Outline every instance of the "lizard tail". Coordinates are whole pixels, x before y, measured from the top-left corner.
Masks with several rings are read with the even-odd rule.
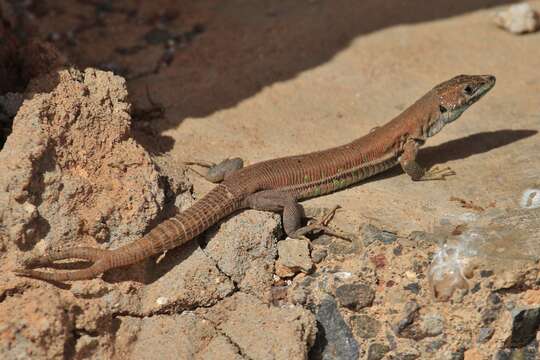
[[[225,185],[220,184],[188,209],[166,220],[155,227],[147,234],[134,242],[113,250],[106,250],[84,247],[79,247],[60,250],[53,250],[28,262],[29,267],[43,267],[52,265],[55,261],[73,259],[82,259],[90,261],[92,265],[86,268],[73,271],[47,272],[25,269],[16,270],[14,274],[49,281],[66,281],[91,279],[110,269],[136,263],[148,257],[159,254],[188,242],[221,219],[239,209],[241,205],[239,200],[234,197]]]

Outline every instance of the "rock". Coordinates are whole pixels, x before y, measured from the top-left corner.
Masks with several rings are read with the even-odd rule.
[[[394,233],[388,231],[382,230],[370,224],[367,224],[362,227],[361,234],[363,239],[363,243],[366,247],[370,245],[375,242],[380,242],[387,245],[392,243],[396,241],[397,237]]]
[[[177,312],[202,306],[207,307],[213,305],[219,300],[231,294],[235,288],[234,283],[216,267],[215,262],[206,255],[196,242],[192,242],[169,252],[156,266],[152,272],[158,274],[156,279],[140,289],[141,304],[140,309],[130,310],[144,316],[158,312],[173,311]]]
[[[480,276],[483,278],[487,278],[493,276],[494,272],[491,270],[481,270],[480,272]]]
[[[283,265],[297,272],[300,271],[306,273],[310,272],[313,266],[310,255],[310,245],[308,241],[304,239],[294,239],[288,238],[278,243],[278,256],[279,254],[278,262]]]
[[[297,272],[285,266],[279,262],[276,262],[275,265],[275,274],[281,278],[284,278],[293,277]]]
[[[367,360],[381,360],[390,350],[389,346],[385,344],[377,343],[372,343],[369,347],[368,351]]]
[[[421,289],[420,285],[417,283],[411,283],[405,286],[404,287],[405,290],[408,290],[417,295],[420,293],[420,289]]]
[[[521,34],[533,32],[540,28],[540,19],[539,14],[526,3],[522,3],[513,5],[504,11],[497,12],[494,17],[495,24],[504,29],[514,34]]]
[[[540,326],[540,308],[531,308],[529,309],[515,309],[511,311],[512,319],[512,324],[511,335],[506,339],[505,344],[506,347],[522,347],[530,343],[536,337],[536,333]]]
[[[21,288],[20,295],[8,296],[0,303],[0,359],[28,359],[32,358],[43,359],[63,358],[65,354],[65,347],[69,346],[70,340],[74,326],[74,314],[65,310],[58,290],[50,291],[43,289],[28,289],[23,292]],[[16,309],[17,315],[12,312]]]
[[[352,254],[356,251],[356,248],[354,244],[349,241],[341,239],[334,239],[328,248],[328,253],[335,257],[341,257]]]
[[[364,284],[344,284],[337,287],[336,292],[336,297],[338,298],[340,305],[349,308],[353,310],[359,310],[365,307],[371,306],[373,302],[375,296],[375,292],[368,286]]]
[[[34,79],[29,86],[28,97],[21,106],[13,122],[13,130],[0,154],[3,171],[0,177],[0,203],[5,205],[0,213],[0,238],[4,237],[17,246],[14,250],[34,248],[39,240],[41,249],[53,246],[81,245],[87,242],[95,246],[94,238],[108,246],[118,247],[140,237],[162,209],[164,193],[160,186],[159,175],[149,154],[130,137],[130,105],[128,101],[125,80],[110,73],[89,68],[83,72],[73,69],[57,71]]]
[[[204,236],[207,241],[205,252],[210,258],[214,260],[218,268],[229,277],[243,291],[259,297],[263,299],[269,296],[274,270],[274,262],[277,252],[277,242],[281,232],[281,223],[279,215],[261,211],[248,210],[229,218],[218,226],[211,228]],[[278,276],[285,275],[279,272]]]
[[[477,338],[477,342],[480,343],[484,343],[490,340],[494,333],[494,329],[491,327],[482,327],[479,329],[479,333]]]
[[[404,315],[402,317],[394,327],[394,332],[399,335],[409,326],[413,323],[418,314],[420,307],[415,301],[409,301],[405,306],[403,311]]]
[[[490,304],[496,305],[500,304],[502,301],[500,297],[497,293],[490,293],[489,297],[488,295],[488,300]]]
[[[347,325],[340,313],[334,299],[328,296],[323,299],[317,311],[316,317],[318,322],[318,330],[315,345],[310,353],[310,358],[328,360],[334,359],[355,360],[359,358],[359,349],[358,344],[354,338],[350,328]]]
[[[439,314],[435,313],[433,314],[429,314],[422,316],[421,321],[421,326],[422,330],[427,337],[431,337],[441,335],[444,329],[444,318]]]
[[[498,313],[496,309],[492,308],[487,308],[489,309],[484,309],[481,313],[481,319],[484,324],[487,325],[491,323],[497,319],[498,315]]]
[[[327,250],[325,249],[316,248],[312,251],[311,256],[313,263],[320,263],[327,255]]]
[[[198,309],[195,314],[203,318],[228,339],[236,348],[236,352],[242,354],[244,358],[255,359],[307,359],[308,350],[314,343],[317,330],[314,316],[308,311],[298,306],[290,306],[281,308],[269,306],[253,296],[239,292],[208,309]],[[223,355],[217,358],[228,358]]]
[[[375,338],[382,327],[381,323],[377,320],[367,315],[355,315],[350,318],[351,326],[353,331],[358,337],[366,339]]]

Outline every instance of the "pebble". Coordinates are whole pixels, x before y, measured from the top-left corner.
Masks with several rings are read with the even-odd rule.
[[[294,271],[297,270],[307,273],[311,271],[313,264],[310,255],[310,245],[308,241],[304,239],[294,239],[288,238],[279,242],[278,243],[278,253],[279,257],[278,262],[282,265]]]
[[[512,327],[511,334],[505,342],[505,345],[512,348],[525,346],[531,342],[536,336],[536,334],[540,326],[540,308],[530,308],[528,309],[515,309],[511,311],[512,319]]]
[[[491,327],[483,327],[479,329],[479,332],[477,340],[478,343],[484,343],[490,340],[494,333],[494,329]]]
[[[440,335],[444,329],[444,319],[440,314],[436,313],[431,313],[433,314],[428,314],[422,317],[422,330],[426,337],[427,336],[432,337]]]
[[[334,298],[326,296],[321,302],[316,314],[317,321],[322,331],[318,331],[314,346],[310,353],[310,358],[354,360],[358,360],[359,349],[357,341],[355,340],[351,330],[346,323],[339,311],[336,302]]]
[[[421,288],[419,284],[417,283],[411,283],[405,286],[404,287],[405,290],[408,290],[412,292],[417,295],[419,294]]]
[[[496,13],[493,22],[500,27],[514,34],[523,34],[533,32],[540,28],[540,18],[538,13],[527,3],[520,3],[509,7],[508,9]]]
[[[373,343],[369,346],[367,358],[369,360],[381,360],[390,350],[389,346],[385,344],[377,343]]]
[[[319,263],[325,259],[327,255],[327,250],[325,249],[321,249],[317,248],[312,251],[311,256],[313,263]]]
[[[350,318],[351,326],[354,333],[359,337],[365,339],[375,338],[380,330],[382,326],[380,322],[374,318],[367,315],[361,314],[363,315],[355,315]]]
[[[387,245],[392,243],[396,241],[397,237],[394,233],[388,231],[382,230],[370,224],[367,224],[362,227],[361,233],[364,245],[364,246],[368,246],[375,242],[380,242]]]
[[[373,289],[366,285],[362,284],[346,284],[339,286],[336,290],[336,295],[341,305],[348,308],[352,310],[358,310],[372,305],[375,295]]]

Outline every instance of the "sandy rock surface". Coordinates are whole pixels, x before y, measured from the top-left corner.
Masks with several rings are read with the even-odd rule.
[[[499,30],[492,22],[493,13],[507,10],[510,1],[473,0],[432,3],[421,1],[302,1],[286,3],[259,1],[169,1],[35,1],[15,2],[0,0],[0,165],[0,359],[192,359],[534,359],[538,357],[540,227],[539,76],[540,62],[539,33],[516,37]],[[216,162],[239,155],[248,164],[275,157],[318,150],[350,141],[392,118],[437,83],[461,73],[490,73],[498,77],[494,90],[429,142],[420,150],[419,161],[426,166],[451,166],[458,174],[442,182],[414,183],[397,169],[358,186],[306,202],[310,214],[320,216],[337,204],[342,205],[329,225],[352,236],[350,241],[324,235],[312,236],[311,242],[285,240],[279,215],[248,210],[225,219],[185,246],[126,268],[111,270],[98,279],[58,285],[17,277],[10,272],[26,258],[50,247],[87,246],[115,248],[136,239],[164,218],[189,206],[214,186],[182,165],[183,161],[198,159]],[[531,7],[540,8],[540,1],[530,1]]]

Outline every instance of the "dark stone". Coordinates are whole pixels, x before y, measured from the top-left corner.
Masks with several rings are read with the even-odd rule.
[[[416,302],[410,300],[405,306],[404,311],[404,315],[400,321],[394,326],[394,332],[399,335],[409,326],[413,323],[418,314],[420,307]]]
[[[390,347],[385,344],[377,343],[373,343],[369,346],[367,358],[369,360],[379,360],[383,359],[384,355],[390,351]]]
[[[501,299],[498,294],[494,293],[492,293],[488,296],[488,300],[491,304],[496,305],[500,304],[502,300]]]
[[[318,330],[315,343],[310,352],[309,359],[317,359],[328,360],[333,359],[356,360],[359,356],[359,349],[358,344],[354,338],[351,330],[346,323],[338,310],[336,302],[333,298],[327,296],[322,301],[316,313],[317,324]]]
[[[487,325],[491,323],[497,319],[497,312],[495,309],[489,308],[490,309],[485,309],[481,314],[481,319],[483,323]]]
[[[411,283],[405,286],[404,287],[405,290],[408,290],[412,292],[417,295],[419,294],[421,288],[419,284],[417,283]]]
[[[332,255],[336,255],[340,256],[353,254],[356,250],[354,244],[348,241],[340,239],[334,239],[328,248],[328,252]]]
[[[511,348],[522,347],[530,343],[535,337],[540,325],[540,308],[532,308],[530,309],[516,309],[512,311],[512,331],[510,337],[505,342],[505,346]]]
[[[402,253],[402,249],[403,249],[401,245],[397,245],[393,250],[393,254],[396,256],[400,256]]]
[[[475,293],[479,291],[481,289],[481,285],[480,283],[476,283],[471,290],[471,293]]]
[[[387,245],[395,242],[397,238],[396,234],[388,231],[382,230],[370,224],[365,224],[362,228],[361,232],[364,246],[368,246],[373,243],[377,241]]]
[[[428,352],[435,352],[443,347],[445,343],[446,343],[444,339],[440,338],[442,339],[437,339],[431,342],[427,345],[426,350]]]
[[[478,343],[484,343],[488,341],[492,337],[494,333],[494,329],[491,327],[484,327],[480,328],[477,340]]]
[[[327,256],[327,252],[326,249],[324,249],[316,248],[312,251],[311,256],[313,263],[319,263]]]
[[[336,296],[342,306],[349,308],[353,310],[359,310],[365,307],[371,306],[373,302],[375,296],[375,292],[368,286],[363,284],[346,284],[339,286],[336,290]]]
[[[364,339],[375,338],[380,330],[381,328],[381,323],[377,320],[367,315],[356,315],[351,317],[350,321],[353,332],[359,337]]]
[[[525,347],[509,349],[503,349],[498,351],[495,355],[493,359],[496,360],[538,360],[538,344],[536,340],[530,343]]]
[[[483,278],[491,277],[494,273],[492,270],[481,270],[480,272],[480,276]]]

